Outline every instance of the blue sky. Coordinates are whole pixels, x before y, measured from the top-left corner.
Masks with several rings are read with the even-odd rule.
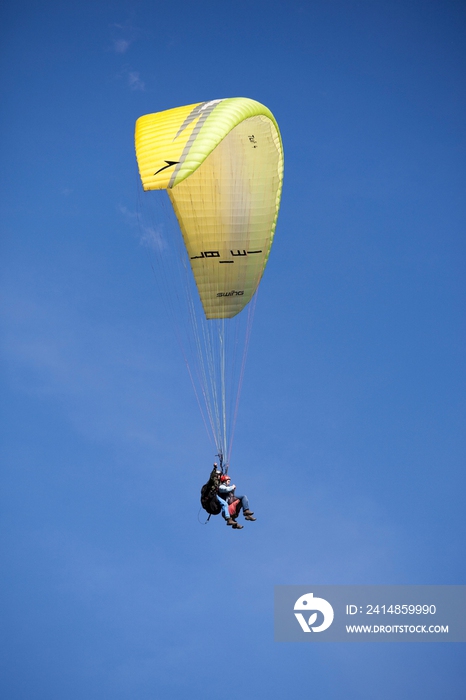
[[[230,2],[84,2],[76,5],[62,2],[3,3],[2,41],[1,304],[2,486],[1,491],[3,696],[9,700],[193,699],[243,695],[276,699],[464,698],[464,647],[458,644],[278,644],[273,642],[273,586],[283,584],[465,584],[465,409],[464,326],[465,132],[465,10],[463,2],[402,1]],[[248,96],[266,104],[278,119],[285,147],[285,184],[276,237],[259,296],[237,426],[231,471],[259,518],[240,532],[230,532],[218,518],[205,527],[198,524],[198,492],[214,458],[186,371],[131,215],[137,211],[138,180],[133,143],[134,122],[140,115],[190,103],[230,96]]]

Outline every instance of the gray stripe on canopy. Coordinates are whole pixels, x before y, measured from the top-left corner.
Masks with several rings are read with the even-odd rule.
[[[177,175],[185,160],[195,140],[207,118],[222,100],[214,100],[211,105],[206,101],[192,111],[178,131],[177,136],[184,129],[201,113],[201,115],[190,136],[184,148],[179,161],[171,177],[168,187],[172,188],[176,179]]]

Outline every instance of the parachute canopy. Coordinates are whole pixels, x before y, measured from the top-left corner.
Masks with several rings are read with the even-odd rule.
[[[136,122],[135,143],[139,170],[144,190],[167,189],[180,226],[206,319],[226,319],[237,315],[251,300],[261,279],[269,254],[275,229],[280,201],[283,176],[283,150],[278,126],[271,112],[258,102],[245,98],[230,98],[194,104],[140,117]]]

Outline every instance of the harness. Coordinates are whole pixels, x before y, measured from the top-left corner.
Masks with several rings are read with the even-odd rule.
[[[209,522],[212,515],[218,515],[221,511],[221,506],[217,499],[217,495],[219,490],[220,480],[222,476],[227,474],[229,465],[224,463],[223,454],[220,452],[216,455],[219,459],[219,470],[216,466],[212,469],[208,482],[201,487],[201,505],[203,509],[207,511],[209,515],[205,523]]]

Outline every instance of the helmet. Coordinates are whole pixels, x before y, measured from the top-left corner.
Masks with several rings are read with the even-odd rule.
[[[220,480],[222,482],[224,482],[228,480],[231,480],[231,477],[226,474],[222,474],[224,475],[221,475]]]

